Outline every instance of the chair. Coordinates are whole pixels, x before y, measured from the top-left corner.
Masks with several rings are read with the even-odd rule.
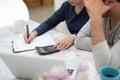
[[[24,2],[22,1],[24,0],[0,0],[0,28],[6,26],[11,25],[15,22],[13,21],[21,20],[25,20],[25,21],[29,20],[29,14],[28,9]]]

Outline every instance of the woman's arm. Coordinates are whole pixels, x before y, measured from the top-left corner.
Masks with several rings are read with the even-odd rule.
[[[56,11],[55,11],[53,15],[45,21],[38,26],[38,27],[34,30],[38,32],[38,35],[40,35],[44,33],[53,28],[61,22],[65,20],[65,16],[66,6],[66,2],[64,2],[60,8]]]

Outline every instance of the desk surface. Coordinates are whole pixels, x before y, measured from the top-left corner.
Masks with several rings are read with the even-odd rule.
[[[19,34],[13,32],[12,27],[14,26],[10,25],[12,26],[7,26],[3,28],[0,28],[0,38],[1,36],[0,43],[0,53],[8,53],[12,54],[13,52],[12,53],[12,48],[11,41],[18,38],[22,38],[23,37],[23,33],[19,33]],[[61,51],[60,52],[56,54],[48,55],[46,56],[54,57],[69,58],[76,58],[80,60],[80,61],[89,62],[93,64],[94,66],[94,62],[92,53],[85,51],[83,51],[75,49],[75,47],[73,46],[71,47],[67,50]],[[17,80],[19,79],[14,79],[14,76],[10,73],[9,69],[5,66],[4,62],[0,59],[0,80]],[[52,29],[54,30],[51,30],[46,33],[45,32],[45,36],[47,34],[51,35],[51,36],[54,40],[56,42],[67,36],[67,34],[65,34],[56,30]],[[27,21],[29,22],[25,22],[29,25],[30,29],[30,31],[31,31],[40,24],[33,21]],[[35,50],[33,51],[28,51],[27,54],[25,54],[26,52],[21,53],[20,56],[21,54],[32,56],[40,56]],[[97,77],[96,80],[98,80]]]

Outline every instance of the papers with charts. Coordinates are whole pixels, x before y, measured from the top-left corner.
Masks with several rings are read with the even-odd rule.
[[[39,36],[34,39],[33,40],[30,44],[25,43],[24,39],[22,38],[15,40],[12,41],[13,52],[16,53],[22,52],[26,51],[35,50],[36,45],[37,46],[44,47],[42,46],[54,45],[55,43],[51,36],[49,35],[42,35],[40,36]]]

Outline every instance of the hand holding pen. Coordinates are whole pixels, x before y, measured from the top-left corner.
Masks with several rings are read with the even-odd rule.
[[[23,36],[24,37],[24,41],[27,43],[31,43],[32,40],[38,35],[37,31],[32,31],[30,34],[29,31],[29,27],[30,26],[26,25],[26,31]]]

